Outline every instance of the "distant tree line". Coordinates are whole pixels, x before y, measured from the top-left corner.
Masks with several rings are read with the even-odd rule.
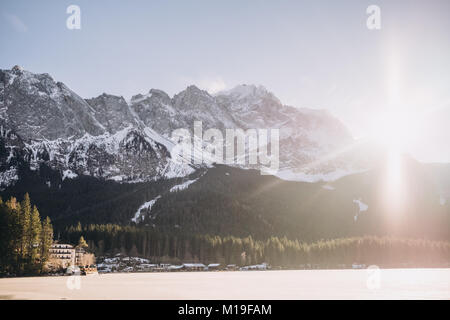
[[[50,220],[47,216],[42,222],[37,207],[32,205],[29,195],[26,193],[22,202],[18,202],[16,198],[12,197],[4,203],[0,197],[0,275],[26,275],[37,274],[43,271],[46,262],[49,258],[49,250],[53,241],[53,228]]]
[[[218,263],[227,264],[248,265],[266,262],[273,266],[294,267],[300,267],[304,265],[318,265],[322,267],[335,267],[341,264],[350,265],[355,262],[368,265],[373,264],[381,266],[435,266],[450,263],[450,242],[370,236],[333,239],[317,241],[312,243],[306,243],[284,237],[270,237],[265,240],[256,240],[249,236],[241,238],[232,236],[200,235],[180,232],[176,233],[160,232],[150,227],[123,226],[111,224],[91,224],[83,226],[79,224],[66,228],[61,237],[74,244],[81,235],[85,236],[90,248],[98,255],[113,255],[119,253],[132,256],[138,256],[149,258],[154,262],[168,262],[172,263],[189,262]]]

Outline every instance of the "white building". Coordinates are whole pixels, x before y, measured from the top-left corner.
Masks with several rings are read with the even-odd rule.
[[[83,257],[84,257],[85,252],[84,248],[78,247],[76,247],[75,250],[75,265],[79,266],[84,265]]]
[[[55,267],[61,267],[66,268],[69,266],[80,266],[86,264],[84,260],[86,253],[85,248],[75,247],[69,244],[53,243],[49,250],[50,258],[49,265]]]
[[[50,256],[50,260],[49,264],[56,266],[54,267],[61,266],[65,268],[71,265],[75,265],[76,259],[76,250],[72,245],[68,244],[64,244],[54,243],[49,250]]]

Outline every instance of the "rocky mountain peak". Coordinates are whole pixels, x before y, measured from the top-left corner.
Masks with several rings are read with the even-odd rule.
[[[174,96],[172,100],[174,106],[181,109],[185,109],[194,106],[205,106],[206,104],[210,104],[214,103],[214,99],[207,91],[199,89],[196,85],[190,85],[184,90]]]
[[[150,88],[149,94],[152,94],[150,95],[155,96],[167,101],[169,101],[171,99],[169,95],[164,91],[159,89],[156,89],[152,88],[151,90]]]
[[[20,74],[24,71],[23,67],[19,66],[20,65],[16,65],[10,70],[15,74]]]
[[[138,122],[125,100],[122,96],[117,96],[104,93],[96,98],[86,99],[87,103],[91,106],[94,112],[94,116],[103,127],[110,133],[114,133],[128,127],[138,127]]]
[[[260,85],[246,84],[240,84],[242,85],[238,85],[231,89],[218,92],[215,96],[225,95],[232,96],[235,98],[240,99],[245,98],[249,96],[260,96],[264,95],[269,94],[268,90],[264,87]]]
[[[81,136],[86,133],[97,135],[104,133],[104,129],[93,116],[91,108],[84,100],[62,83],[56,83],[49,74],[35,74],[14,66],[12,70],[4,70],[5,76],[4,86],[0,93],[0,101],[4,101],[4,116],[10,129],[17,133],[25,141],[44,139],[52,140],[60,138],[66,138],[74,135]]]

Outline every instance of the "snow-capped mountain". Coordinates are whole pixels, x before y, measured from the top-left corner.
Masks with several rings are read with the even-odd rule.
[[[345,126],[325,110],[316,110],[305,108],[300,108],[284,105],[271,93],[261,86],[247,85],[240,85],[228,91],[220,92],[215,96],[220,106],[228,111],[237,127],[245,129],[256,128],[278,128],[280,133],[280,173],[291,177],[300,172],[307,175],[317,175],[317,173],[330,173],[340,169],[347,172],[357,170],[357,167],[347,168],[344,163],[338,161],[338,157],[344,148],[352,144],[354,140]]]
[[[149,128],[144,126],[123,98],[104,94],[94,99],[85,100],[69,89],[63,84],[55,81],[47,74],[34,74],[16,66],[11,70],[0,70],[0,123],[2,146],[5,152],[0,161],[1,171],[0,187],[6,187],[18,179],[17,170],[19,162],[26,162],[32,170],[37,170],[42,162],[60,171],[63,176],[74,177],[81,174],[127,182],[146,181],[163,177],[172,177],[183,176],[192,172],[193,168],[186,164],[178,164],[171,161],[169,148],[171,143]]]
[[[140,94],[133,97],[130,102],[131,107],[144,123],[168,139],[172,131],[179,128],[184,128],[192,131],[194,121],[201,121],[204,129],[216,128],[225,133],[224,129],[280,129],[280,171],[284,177],[297,175],[301,181],[300,174],[311,176],[320,173],[334,173],[340,170],[342,174],[363,169],[360,165],[353,164],[348,166],[348,157],[343,155],[346,147],[354,143],[353,139],[345,126],[326,111],[292,107],[284,105],[270,92],[261,86],[247,85],[240,85],[232,89],[212,95],[194,86],[190,86],[172,98],[162,91],[153,89],[144,95]]]
[[[38,170],[40,165],[44,163],[57,170],[66,178],[85,175],[125,182],[149,181],[161,178],[183,177],[195,171],[196,167],[189,163],[174,161],[172,131],[180,128],[193,129],[194,121],[202,121],[203,129],[214,128],[221,130],[230,129],[280,129],[280,176],[287,178],[297,175],[340,172],[344,174],[352,170],[362,168],[348,168],[348,162],[339,161],[339,152],[354,141],[344,125],[324,110],[301,109],[283,105],[274,95],[261,86],[244,85],[213,95],[194,86],[190,86],[172,98],[160,90],[152,89],[146,94],[137,94],[127,103],[123,97],[104,94],[92,99],[83,99],[61,82],[55,82],[49,74],[35,74],[16,66],[9,70],[0,70],[0,118],[2,150],[0,158],[0,187],[4,188],[18,180],[17,171],[19,163],[24,162],[33,170]]]

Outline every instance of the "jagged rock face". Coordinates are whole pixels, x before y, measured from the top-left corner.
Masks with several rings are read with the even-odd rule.
[[[263,126],[266,125],[273,125],[270,120],[273,118],[285,117],[280,111],[282,104],[274,95],[261,86],[247,85],[240,85],[230,90],[219,92],[216,96],[218,103],[229,111],[233,115],[240,125],[245,128],[249,125],[254,125],[258,123]],[[253,118],[256,114],[257,118]]]
[[[173,130],[179,128],[185,128],[192,132],[195,121],[202,121],[203,129],[216,128],[221,130],[225,136],[225,129],[280,129],[280,161],[281,168],[317,170],[334,170],[336,164],[330,167],[330,163],[321,163],[319,168],[309,168],[309,165],[318,159],[335,152],[344,146],[350,144],[353,139],[344,125],[325,111],[306,109],[300,109],[284,105],[271,93],[261,86],[241,85],[229,91],[221,92],[214,96],[194,86],[190,86],[170,99],[168,95],[158,90],[152,90],[146,95],[139,95],[132,98],[131,107],[139,116],[145,124],[168,138]]]
[[[174,144],[169,138],[175,129],[184,128],[192,132],[195,121],[202,121],[204,130],[211,128],[222,130],[223,134],[225,129],[280,129],[280,167],[303,170],[318,159],[337,150],[352,141],[347,129],[336,119],[324,111],[301,109],[283,105],[274,95],[261,86],[242,85],[214,96],[192,85],[171,99],[164,91],[153,89],[144,95],[134,95],[129,104],[121,97],[105,94],[95,98],[85,100],[61,83],[55,81],[47,74],[34,74],[16,66],[11,70],[0,70],[0,123],[2,134],[0,155],[1,181],[14,181],[18,161],[26,161],[32,169],[37,170],[42,162],[63,172],[71,172],[65,176],[71,177],[81,174],[122,181],[146,181],[160,178],[183,176],[196,169],[189,164],[172,161],[171,150]]]
[[[173,131],[180,128],[186,129],[192,132],[195,121],[202,121],[204,129],[215,128],[222,130],[228,128],[235,128],[236,126],[227,110],[220,107],[214,97],[194,86],[189,86],[187,89],[174,96],[172,100],[164,91],[151,89],[147,95],[136,95],[130,101],[131,107],[145,124],[166,137],[170,137]]]
[[[177,117],[178,113],[174,108],[170,97],[163,91],[155,89],[151,89],[148,94],[144,95],[140,94],[133,96],[130,102],[132,108],[142,122],[147,126],[157,128],[159,133],[169,136],[172,131],[178,128],[181,128],[186,124]],[[157,126],[153,125],[157,123]]]
[[[237,126],[229,112],[218,104],[216,99],[205,91],[201,90],[195,86],[189,86],[187,89],[174,96],[172,102],[175,109],[180,113],[179,117],[183,119],[186,124],[186,129],[193,128],[194,121],[203,121],[203,129],[215,128],[221,130],[229,128],[236,128]]]
[[[0,191],[12,184],[16,182],[19,178],[17,169],[20,164],[21,159],[25,158],[25,153],[23,149],[24,145],[23,141],[14,133],[10,130],[4,128],[2,123],[0,126]]]
[[[58,170],[63,174],[69,170],[71,178],[81,175],[88,175],[123,182],[143,182],[163,177],[170,178],[189,174],[194,171],[190,166],[177,164],[172,162],[170,153],[164,145],[155,141],[141,131],[134,129],[126,128],[114,134],[107,133],[97,136],[86,135],[80,138],[59,139],[52,141],[43,140],[30,142],[23,147],[20,157],[27,162],[32,170],[38,170],[41,163],[45,163],[54,169]]]
[[[347,129],[344,125],[325,111],[302,108],[296,108],[284,105],[271,93],[261,86],[245,85],[240,85],[231,90],[218,93],[216,97],[219,105],[233,115],[234,122],[244,129],[256,128],[279,129],[280,137],[280,160],[282,168],[303,168],[319,158],[331,153],[352,142],[352,138]]]
[[[94,111],[94,116],[103,127],[110,133],[114,133],[128,127],[137,127],[138,123],[136,119],[124,98],[106,94],[105,93],[98,97],[86,100],[89,105],[91,106]]]
[[[105,177],[119,181],[146,181],[150,178],[161,176],[170,161],[170,154],[166,147],[150,139],[138,131],[125,129],[112,136],[106,135],[93,138],[89,136],[79,140],[72,144],[72,149],[69,154],[69,168],[73,171],[88,175],[100,177]]]
[[[44,139],[53,140],[59,138],[67,138],[71,136],[80,136],[86,133],[94,135],[102,134],[104,130],[92,114],[86,101],[73,92],[62,83],[57,83],[47,74],[33,74],[16,66],[11,70],[2,70],[0,90],[1,109],[0,113],[10,129],[14,130],[23,140]]]

